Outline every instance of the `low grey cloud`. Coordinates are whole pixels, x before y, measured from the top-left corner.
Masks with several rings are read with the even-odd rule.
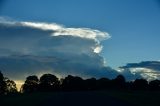
[[[160,79],[160,61],[142,61],[144,62],[136,63],[130,63],[125,66],[120,67],[122,73],[126,76],[131,79],[142,78],[144,78],[148,80]]]
[[[0,22],[0,68],[7,76],[12,78],[16,80],[24,80],[24,77],[33,74],[39,75],[45,73],[51,73],[55,74],[59,76],[64,76],[69,74],[78,75],[84,77],[107,77],[112,78],[119,74],[117,71],[109,67],[105,66],[104,62],[104,58],[100,54],[102,48],[101,41],[110,38],[109,34],[107,32],[103,32],[98,30],[87,28],[68,28],[64,26],[55,23],[29,22],[23,22],[11,20],[7,20],[1,17]]]

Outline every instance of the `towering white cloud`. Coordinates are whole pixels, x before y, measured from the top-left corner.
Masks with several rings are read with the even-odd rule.
[[[38,23],[32,22],[19,22],[24,26],[26,26],[39,29],[44,30],[52,31],[54,32],[50,35],[53,36],[71,36],[84,38],[88,39],[92,39],[95,40],[96,44],[97,42],[97,47],[93,47],[93,51],[96,53],[100,53],[102,49],[102,45],[100,45],[100,41],[103,40],[107,39],[111,37],[107,32],[103,32],[98,30],[87,28],[67,28],[63,26],[65,25],[61,25],[54,23],[49,24],[47,23],[40,23],[36,22]]]
[[[5,73],[11,77],[17,78],[21,78],[27,75],[32,74],[39,74],[47,72],[57,73],[55,74],[59,75],[74,74],[76,75],[96,77],[113,77],[117,75],[116,71],[112,69],[105,66],[103,57],[99,55],[103,47],[100,43],[103,40],[110,38],[109,34],[107,32],[103,32],[98,30],[87,28],[68,28],[63,25],[53,23],[35,22],[9,21],[3,18],[0,21],[0,69],[5,71]],[[18,74],[12,74],[16,72]]]
[[[67,28],[63,25],[61,25],[54,23],[35,22],[25,22],[11,21],[4,19],[6,18],[0,17],[0,24],[3,24],[9,26],[26,27],[33,28],[46,31],[51,31],[51,36],[68,36],[79,37],[81,38],[94,40],[96,42],[96,46],[94,46],[92,47],[94,52],[96,53],[100,53],[102,49],[102,45],[100,45],[100,41],[103,40],[107,39],[111,37],[107,32],[103,32],[98,30],[87,28]]]

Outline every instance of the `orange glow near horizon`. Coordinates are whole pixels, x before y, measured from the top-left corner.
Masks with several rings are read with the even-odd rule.
[[[15,80],[16,86],[18,91],[20,91],[21,86],[24,84],[24,81],[20,80]]]

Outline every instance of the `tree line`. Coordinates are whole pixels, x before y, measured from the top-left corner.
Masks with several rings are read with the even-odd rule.
[[[126,81],[124,76],[123,75],[119,75],[114,79],[103,78],[97,79],[96,78],[82,79],[81,77],[69,75],[67,77],[60,79],[54,75],[52,74],[44,74],[39,78],[35,75],[29,76],[27,77],[24,83],[21,87],[20,92],[23,93],[42,92],[61,91],[83,91],[102,90],[108,90],[112,89],[117,90],[152,90],[150,91],[160,90],[160,80],[155,80],[148,82],[147,80],[143,79],[137,79],[133,81]],[[18,93],[16,86],[16,84],[14,81],[7,78],[3,76],[3,75],[0,71],[0,94],[7,94],[14,93]]]

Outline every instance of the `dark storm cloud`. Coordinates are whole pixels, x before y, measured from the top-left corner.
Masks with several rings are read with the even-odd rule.
[[[50,24],[46,23],[30,22],[26,22],[8,21],[1,17],[0,24],[0,69],[3,70],[6,75],[14,79],[22,79],[31,74],[37,74],[39,75],[43,73],[51,73],[55,74],[59,76],[64,76],[70,74],[77,75],[85,77],[107,77],[112,78],[118,75],[117,71],[105,66],[103,57],[99,53],[101,52],[102,46],[100,43],[102,39],[103,40],[110,37],[107,32],[102,32],[98,30],[94,30],[89,28],[67,28],[61,25],[53,23]]]
[[[69,74],[82,76],[83,77],[85,78],[90,77],[97,77],[97,78],[101,77],[105,77],[114,78],[114,77],[119,74],[114,70],[109,67],[102,67],[92,66],[96,64],[96,63],[89,64],[89,63],[78,62],[78,63],[73,61],[70,59],[66,59],[54,57],[48,57],[42,56],[44,57],[36,56],[28,56],[30,55],[17,56],[13,55],[13,56],[4,57],[0,57],[0,66],[2,70],[3,70],[5,74],[13,79],[18,80],[24,80],[25,77],[31,74],[41,75],[45,73],[51,73],[55,74],[60,77],[63,77]],[[93,62],[93,58],[89,61]],[[89,57],[87,57],[87,59],[91,58]],[[88,60],[86,61],[89,62]]]
[[[142,68],[147,68],[155,70],[160,70],[160,61],[142,61],[144,62],[136,63],[130,63],[125,66],[120,67],[123,68],[139,68],[137,67]]]

